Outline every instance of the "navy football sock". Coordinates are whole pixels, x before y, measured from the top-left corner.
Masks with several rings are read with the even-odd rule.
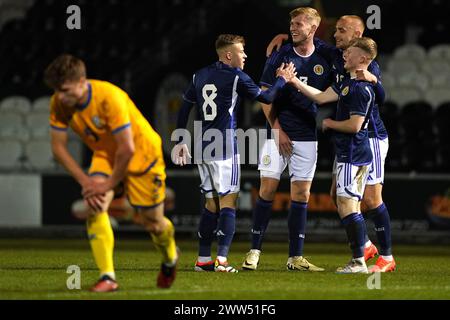
[[[391,238],[391,234],[390,217],[387,208],[383,202],[380,206],[367,212],[369,218],[373,220],[378,241],[380,248],[380,254],[384,256],[392,255]]]
[[[211,256],[211,248],[212,242],[215,237],[215,231],[217,227],[219,215],[218,213],[214,213],[210,211],[206,208],[203,209],[200,219],[198,230],[199,244],[199,248],[198,255],[202,257],[206,257]]]
[[[289,242],[289,257],[296,256],[303,256],[303,250],[305,234],[307,215],[307,203],[301,202],[291,201],[291,207],[288,216]]]
[[[363,217],[361,213],[352,213],[341,220],[346,230],[347,235],[353,255],[353,258],[359,258],[364,256],[364,249],[366,230],[365,222]]]
[[[236,210],[231,208],[222,208],[220,211],[217,234],[218,244],[218,251],[217,255],[220,256],[227,257],[229,250],[235,231],[235,216]]]
[[[252,231],[252,249],[256,249],[261,250],[264,233],[269,223],[272,204],[272,201],[267,201],[258,197],[255,207],[253,211],[253,223],[251,233]]]

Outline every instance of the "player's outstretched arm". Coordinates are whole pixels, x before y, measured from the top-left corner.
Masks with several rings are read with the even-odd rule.
[[[276,97],[278,90],[282,88],[287,82],[292,80],[292,78],[295,78],[296,73],[294,63],[285,64],[283,63],[276,71],[277,79],[274,85],[268,89],[263,91],[260,90],[258,96],[256,96],[256,100],[263,103],[267,104],[271,104]],[[253,82],[252,86],[257,87]]]
[[[284,41],[288,40],[289,37],[288,34],[278,34],[273,38],[269,44],[266,49],[266,57],[269,57],[273,51],[275,48],[278,52],[281,47]]]
[[[329,118],[324,119],[322,123],[322,130],[324,131],[328,129],[333,129],[333,130],[345,133],[349,133],[354,134],[360,131],[362,126],[364,122],[365,117],[361,115],[351,115],[350,119],[345,120],[343,121],[339,121],[333,120]]]
[[[338,97],[337,93],[330,86],[324,91],[319,90],[304,83],[299,79],[295,77],[291,79],[290,84],[294,86],[298,90],[307,97],[318,104],[322,104],[337,101]]]

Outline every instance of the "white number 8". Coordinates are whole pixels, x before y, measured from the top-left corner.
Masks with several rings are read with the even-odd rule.
[[[204,116],[205,121],[210,121],[214,120],[217,115],[217,106],[214,100],[217,96],[217,89],[215,85],[213,84],[206,84],[202,89],[202,95],[204,99],[204,104],[203,102],[202,108]],[[207,107],[210,106],[211,108],[211,112],[209,115],[207,112]],[[209,96],[208,94],[209,91]]]

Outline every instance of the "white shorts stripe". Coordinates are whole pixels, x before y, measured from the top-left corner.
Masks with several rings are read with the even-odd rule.
[[[370,166],[369,171],[369,176],[367,184],[370,185],[382,184],[384,181],[384,167],[385,161],[389,146],[388,138],[382,140],[375,138],[370,138],[369,140],[373,156],[373,160]]]

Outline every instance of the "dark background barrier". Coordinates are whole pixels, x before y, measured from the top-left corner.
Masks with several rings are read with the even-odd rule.
[[[449,228],[450,215],[449,196],[450,177],[427,175],[410,176],[406,175],[387,175],[383,193],[384,200],[388,206],[392,221],[392,229],[397,231],[420,232],[431,230]],[[43,225],[56,225],[79,224],[84,223],[71,214],[71,207],[74,201],[80,199],[80,188],[74,180],[66,175],[44,175],[42,179],[43,213]],[[196,171],[186,172],[181,175],[177,172],[170,171],[168,175],[167,186],[173,190],[174,202],[173,208],[169,208],[168,213],[179,230],[195,232],[203,198],[198,187],[200,181]],[[318,173],[313,182],[309,204],[308,217],[308,230],[340,228],[340,223],[334,206],[328,194],[330,185],[330,175],[325,173]],[[249,232],[251,220],[251,212],[259,187],[259,177],[256,171],[243,172],[237,219],[237,232]],[[269,229],[270,233],[283,233],[287,230],[286,218],[290,202],[289,189],[289,180],[285,176],[281,182],[273,203],[273,213]],[[129,219],[121,219],[118,227],[132,224]],[[129,217],[124,211],[123,215]],[[53,196],[58,193],[58,197]]]

